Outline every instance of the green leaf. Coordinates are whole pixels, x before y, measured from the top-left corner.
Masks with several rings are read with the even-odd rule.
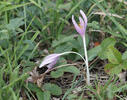
[[[69,72],[77,75],[81,72],[80,71],[77,67],[74,66],[70,66],[63,69],[64,72]]]
[[[104,68],[105,72],[111,75],[115,75],[114,74],[118,75],[122,70],[122,66],[120,64],[118,65],[113,64],[109,63],[110,64],[106,64]]]
[[[28,83],[28,88],[32,91],[38,93],[36,92],[41,92],[42,90],[36,85],[32,83]]]
[[[3,48],[8,48],[9,46],[9,41],[5,40],[0,40],[0,46]]]
[[[88,23],[88,27],[92,27],[92,29],[99,29],[100,27],[98,22],[96,21],[92,21],[92,23]]]
[[[63,57],[61,56],[59,59],[57,64],[55,65],[59,66],[62,65],[67,64],[67,60]]]
[[[54,52],[59,53],[70,51],[72,50],[72,45],[70,43],[66,43],[66,44],[61,45],[55,48]]]
[[[9,30],[14,30],[18,28],[19,27],[24,24],[23,18],[13,18],[15,19],[11,19],[9,24],[6,25],[6,28]]]
[[[26,50],[33,50],[35,46],[35,43],[31,40],[24,40],[23,43],[25,45],[29,45],[29,48]]]
[[[58,71],[52,71],[50,75],[51,75],[52,78],[58,78],[62,76],[63,76],[64,72],[60,70],[56,70]]]
[[[50,100],[51,96],[49,91],[45,91],[43,92],[38,92],[36,93],[38,100]]]
[[[0,33],[0,40],[9,39],[9,35],[7,30],[1,30]]]
[[[58,40],[54,40],[52,44],[52,47],[55,47],[59,45],[69,41],[72,40],[73,40],[74,36],[75,35],[66,36],[62,36],[61,34],[61,38],[60,36]]]
[[[116,66],[116,65],[109,63],[110,64],[106,64],[104,68],[104,71],[108,74],[110,74],[110,70]]]
[[[117,41],[113,38],[106,38],[106,40],[105,38],[101,44],[102,49],[104,49],[110,46],[114,46],[116,42]]]
[[[64,67],[57,69],[59,70],[53,71],[52,71],[50,75],[52,76],[50,77],[57,78],[61,77],[64,73],[65,72],[67,72],[72,73],[77,75],[81,72],[80,71],[77,67],[73,66],[67,66],[69,67],[66,66]]]
[[[107,56],[107,57],[110,63],[111,62],[113,64],[118,64],[122,62],[122,56],[120,52],[115,48],[112,46],[111,45],[108,49],[107,54],[106,52]]]
[[[41,98],[43,98],[43,92],[38,92],[36,93],[38,100],[43,100],[45,100]],[[47,99],[46,98],[46,100],[47,100]]]
[[[51,99],[51,95],[49,91],[44,91],[43,94],[43,100],[50,100]],[[40,100],[42,100],[41,98]]]
[[[117,41],[113,38],[106,38],[106,40],[105,38],[101,44],[101,50],[98,55],[101,59],[106,59],[107,57],[106,53],[109,46],[114,46],[116,42]]]
[[[88,60],[91,61],[98,55],[101,50],[101,46],[97,46],[93,48],[88,51]]]
[[[127,70],[127,61],[126,60],[122,62],[122,68],[125,70]]]
[[[47,84],[44,84],[43,88],[47,91],[48,91],[53,95],[58,96],[62,94],[62,90],[58,85],[49,83],[45,83]]]
[[[116,66],[115,67],[111,69],[110,73],[112,74],[116,74],[117,76],[121,71],[122,73],[122,66],[120,65]]]
[[[127,51],[125,51],[122,56],[122,58],[123,60],[127,59]]]

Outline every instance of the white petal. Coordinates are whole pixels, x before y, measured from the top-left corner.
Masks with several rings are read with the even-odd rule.
[[[44,66],[53,62],[56,58],[60,56],[60,54],[53,54],[46,56],[42,62],[39,67],[40,68]]]

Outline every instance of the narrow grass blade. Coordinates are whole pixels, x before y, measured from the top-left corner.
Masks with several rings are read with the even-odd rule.
[[[30,3],[23,3],[25,4],[13,5],[6,7],[4,7],[4,8],[0,10],[0,13],[11,10],[21,7],[26,6],[24,5],[32,4]]]

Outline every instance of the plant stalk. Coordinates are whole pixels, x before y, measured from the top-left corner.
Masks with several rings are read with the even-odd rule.
[[[85,57],[86,66],[87,72],[87,85],[90,85],[90,78],[89,69],[88,60],[87,51],[86,44],[85,35],[83,38],[84,51]]]
[[[76,54],[80,56],[83,60],[85,63],[86,65],[86,62],[83,56],[80,54],[76,52],[70,51],[66,51],[68,52],[61,53],[60,55],[68,54],[72,53],[70,54]]]

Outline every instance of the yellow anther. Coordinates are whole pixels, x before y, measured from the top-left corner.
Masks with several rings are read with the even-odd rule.
[[[83,26],[80,24],[79,25],[79,26],[82,30]]]

